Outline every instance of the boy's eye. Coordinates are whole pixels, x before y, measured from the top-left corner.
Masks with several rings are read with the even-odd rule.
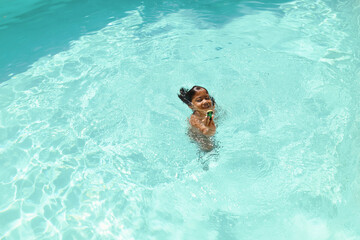
[[[200,99],[195,100],[198,102],[199,102],[203,101]]]
[[[208,100],[211,98],[209,97],[204,98],[207,100]]]

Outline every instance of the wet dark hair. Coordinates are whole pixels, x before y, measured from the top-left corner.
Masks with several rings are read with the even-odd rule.
[[[178,96],[183,102],[189,106],[193,105],[192,104],[192,99],[196,92],[201,91],[199,90],[203,89],[208,93],[207,89],[203,88],[205,87],[197,86],[193,86],[190,90],[185,88],[181,88],[180,90],[180,94],[178,94]],[[211,102],[212,100],[213,105],[215,105],[215,101],[213,97],[210,96]]]

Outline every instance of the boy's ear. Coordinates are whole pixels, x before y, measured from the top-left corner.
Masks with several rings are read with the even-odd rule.
[[[193,104],[191,102],[190,105],[187,106],[191,109],[193,109]]]

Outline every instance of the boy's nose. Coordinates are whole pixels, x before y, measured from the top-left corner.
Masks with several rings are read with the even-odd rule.
[[[203,107],[207,108],[210,107],[210,103],[209,102],[205,102],[203,105]]]

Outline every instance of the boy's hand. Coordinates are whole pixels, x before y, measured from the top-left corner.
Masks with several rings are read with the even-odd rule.
[[[213,116],[214,118],[213,114],[211,118],[208,116],[205,117],[203,121],[204,125],[207,126],[213,125]]]
[[[209,110],[208,112],[207,110],[205,121],[205,125],[208,126],[209,126],[213,118],[213,110]]]

